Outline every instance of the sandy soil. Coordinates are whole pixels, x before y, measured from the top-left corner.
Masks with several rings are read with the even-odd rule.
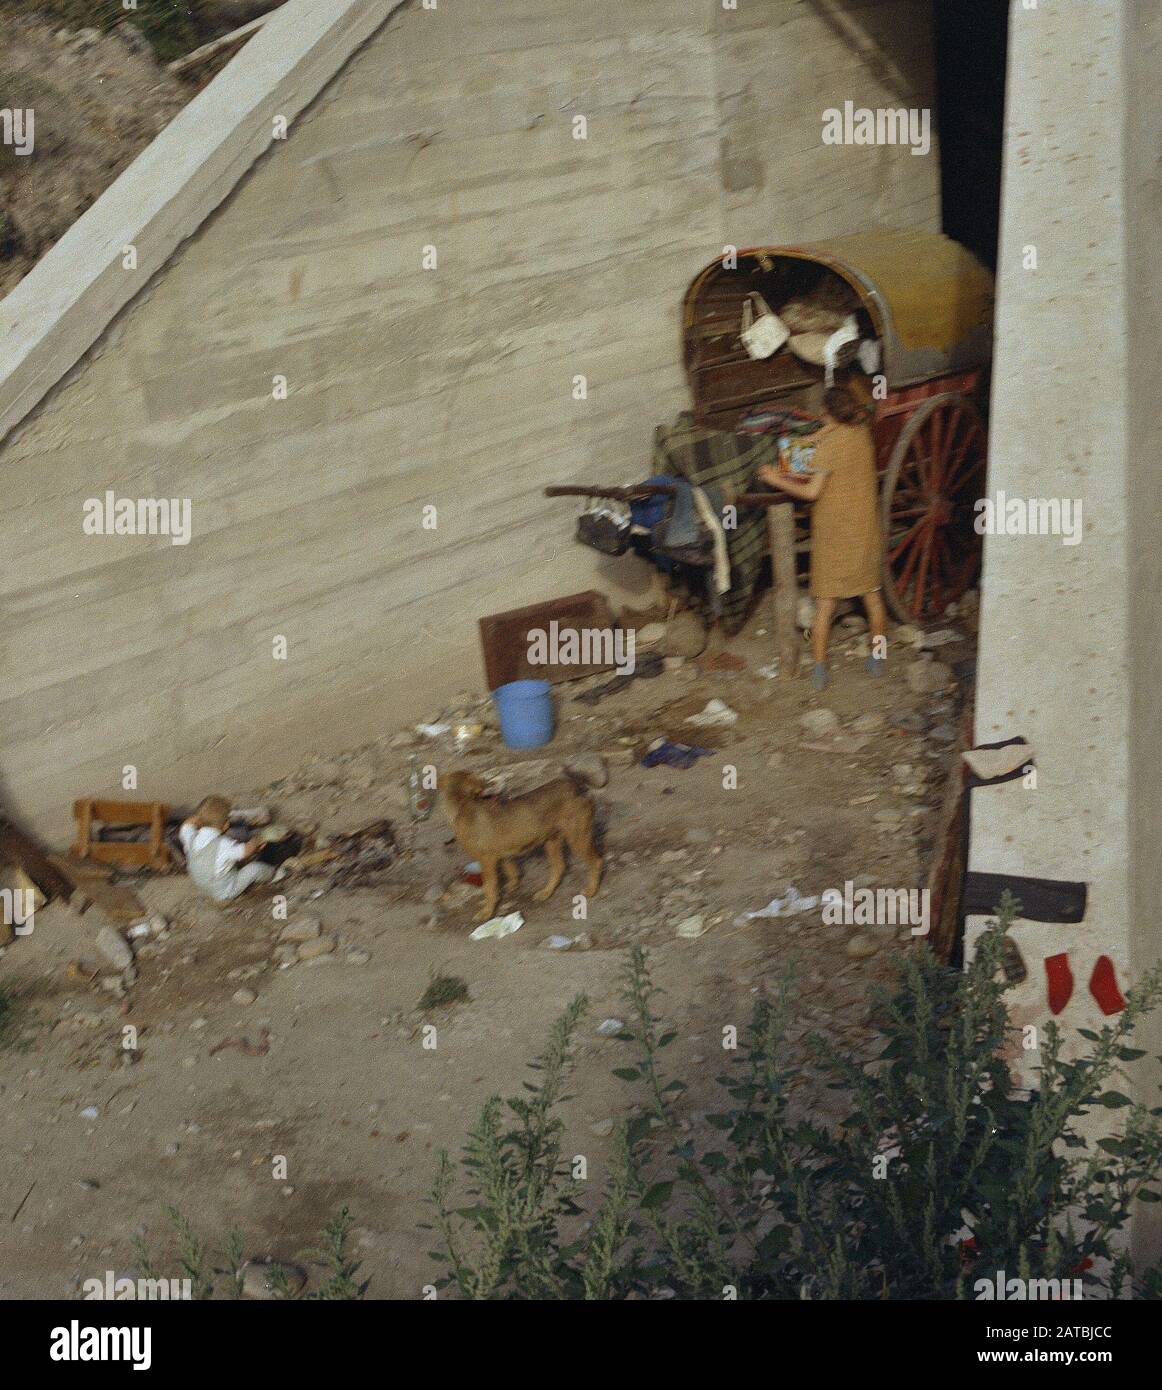
[[[724,1024],[745,1025],[754,1002],[790,966],[802,986],[792,1036],[815,1028],[858,1049],[869,1045],[864,989],[889,977],[908,930],[823,925],[818,909],[787,918],[736,920],[793,886],[807,896],[845,884],[912,888],[922,883],[957,722],[957,688],[917,695],[906,676],[916,654],[897,642],[882,680],[865,676],[854,636],[836,647],[832,688],[816,697],[805,680],[781,683],[759,676],[772,642],[757,619],[730,648],[748,661],[743,674],[703,676],[687,665],[587,708],[571,698],[595,680],[558,688],[559,730],[551,748],[526,757],[590,750],[609,756],[610,783],[594,794],[607,858],[604,885],[580,923],[570,913],[582,876],[573,868],[550,903],[533,902],[545,865],[533,855],[514,903],[527,919],[518,934],[499,941],[469,941],[477,895],[459,883],[465,860],[440,816],[412,826],[402,785],[409,752],[443,770],[518,762],[490,731],[462,758],[444,737],[392,748],[392,736],[338,759],[315,760],[269,789],[220,788],[242,805],[261,797],[286,821],[315,821],[326,836],[387,816],[397,824],[402,854],[377,884],[327,891],[327,878],[293,878],[284,886],[292,917],[315,914],[337,948],[321,960],[277,967],[271,897],[245,898],[225,912],[196,896],[184,876],[139,876],[81,918],[54,904],[37,915],[34,932],[3,951],[2,982],[26,992],[17,1038],[0,1051],[0,1106],[7,1159],[0,1177],[0,1298],[76,1297],[83,1278],[134,1269],[134,1233],[160,1255],[170,1246],[163,1206],[173,1203],[213,1245],[240,1228],[250,1256],[301,1261],[339,1205],[348,1203],[356,1220],[353,1245],[372,1298],[416,1298],[433,1275],[425,1204],[439,1147],[458,1151],[469,1123],[489,1094],[514,1094],[554,1019],[576,993],[589,996],[566,1117],[569,1151],[588,1155],[591,1183],[602,1185],[608,1121],[632,1108],[633,1089],[611,1075],[626,1045],[595,1032],[602,1019],[627,1016],[619,991],[627,944],[644,944],[677,1039],[666,1061],[691,1084],[679,1107],[695,1131],[713,1096]],[[144,909],[169,919],[167,937],[137,947],[137,979],[122,1000],[102,986],[94,940],[99,910],[124,926]],[[636,757],[660,733],[718,749],[688,771],[640,768]],[[471,1001],[424,1015],[415,1006],[438,967],[467,980]],[[734,727],[704,732],[682,722],[716,696],[741,714]],[[838,716],[837,731],[815,736],[799,717],[822,708]],[[544,939],[585,929],[591,949],[545,950]],[[710,927],[697,941],[677,938],[675,924],[701,912]],[[967,639],[935,653],[954,666],[972,656]],[[851,959],[847,946],[857,932],[877,948],[867,959]],[[885,716],[878,733],[853,733],[853,722],[869,713]],[[127,1059],[122,1044],[125,1026],[137,1029],[138,1061]],[[725,765],[737,768],[737,789],[723,789]],[[437,1047],[423,1047],[423,1025],[435,1024]],[[252,1004],[232,1002],[240,987],[257,993]]]

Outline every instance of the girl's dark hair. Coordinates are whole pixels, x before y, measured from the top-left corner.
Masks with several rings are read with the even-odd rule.
[[[847,424],[866,423],[867,417],[866,411],[847,387],[839,386],[832,386],[825,391],[823,399],[824,408],[829,416],[840,423]]]

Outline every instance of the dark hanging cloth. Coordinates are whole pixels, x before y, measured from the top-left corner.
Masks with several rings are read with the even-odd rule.
[[[681,412],[673,425],[658,425],[654,434],[653,473],[680,477],[711,491],[717,489],[722,499],[751,489],[754,471],[763,463],[778,465],[777,438],[767,434],[740,434],[695,426],[691,412]],[[719,597],[723,631],[729,635],[741,629],[753,603],[754,593],[768,549],[765,513],[761,508],[738,508],[736,525],[725,529],[730,571],[730,588]],[[691,593],[692,604],[711,614],[715,605],[712,586],[706,586],[706,593]]]

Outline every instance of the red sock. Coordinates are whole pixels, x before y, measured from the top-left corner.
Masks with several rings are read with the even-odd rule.
[[[1056,1015],[1062,1011],[1071,997],[1074,982],[1069,966],[1067,953],[1059,953],[1044,959],[1044,963],[1048,980],[1048,1001],[1051,1012]]]
[[[1108,1016],[1122,1011],[1125,1007],[1126,1002],[1116,983],[1114,963],[1108,955],[1102,955],[1097,959],[1089,983],[1089,988],[1104,1014]]]

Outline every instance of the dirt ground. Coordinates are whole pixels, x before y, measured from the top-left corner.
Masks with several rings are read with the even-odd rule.
[[[0,1298],[78,1297],[82,1279],[135,1270],[134,1234],[160,1257],[172,1247],[163,1208],[172,1203],[212,1245],[238,1227],[251,1257],[303,1262],[324,1224],[344,1202],[354,1214],[353,1251],[372,1298],[417,1298],[436,1273],[423,1223],[438,1149],[456,1152],[486,1097],[516,1093],[552,1022],[578,992],[589,996],[568,1103],[566,1153],[583,1153],[599,1189],[610,1121],[633,1108],[634,1089],[611,1075],[627,1045],[596,1032],[603,1019],[627,1017],[619,986],[628,944],[645,945],[668,1023],[679,1032],[665,1063],[690,1084],[678,1107],[694,1132],[714,1098],[724,1025],[747,1023],[753,1004],[790,967],[800,987],[791,1038],[813,1029],[861,1051],[871,1040],[863,994],[908,946],[909,928],[824,925],[818,907],[785,917],[741,919],[793,886],[805,896],[853,884],[907,889],[922,885],[956,736],[961,682],[971,674],[972,611],[948,620],[961,638],[924,656],[897,632],[882,679],[864,674],[858,623],[833,643],[832,687],[816,696],[805,679],[782,682],[758,674],[772,654],[761,612],[729,649],[747,661],[742,673],[702,675],[690,662],[588,707],[573,698],[603,677],[557,687],[558,732],[550,748],[524,755],[507,752],[491,727],[461,756],[445,734],[430,739],[389,728],[377,744],[304,766],[266,789],[220,788],[240,806],[262,801],[289,824],[317,823],[320,838],[387,817],[395,824],[401,853],[375,884],[328,889],[328,877],[293,875],[273,889],[288,897],[290,920],[316,916],[334,951],[282,967],[270,895],[247,897],[224,911],[196,895],[185,875],[146,875],[95,891],[99,904],[81,917],[54,903],[37,914],[34,931],[2,952],[0,982],[23,995],[16,1035],[0,1051],[0,1104],[7,1161],[0,1175]],[[404,785],[409,754],[423,765],[485,769],[583,750],[606,756],[610,781],[594,794],[607,871],[583,922],[571,916],[582,874],[573,866],[549,903],[531,900],[546,870],[532,855],[514,902],[526,924],[505,940],[469,940],[479,893],[460,882],[466,863],[440,813],[412,825]],[[147,912],[168,920],[162,937],[136,941],[136,982],[125,992],[94,946],[100,911],[123,928]],[[655,735],[715,747],[690,770],[643,769],[637,760]],[[465,979],[470,1000],[422,1015],[416,1005],[436,968]],[[740,714],[732,728],[700,729],[683,721],[716,697]],[[700,913],[707,928],[696,940],[677,936],[676,924]],[[585,932],[589,940],[564,950],[544,948],[547,937]],[[123,1047],[127,1025],[136,1029],[136,1061]],[[424,1048],[424,1024],[436,1025],[436,1047]]]

